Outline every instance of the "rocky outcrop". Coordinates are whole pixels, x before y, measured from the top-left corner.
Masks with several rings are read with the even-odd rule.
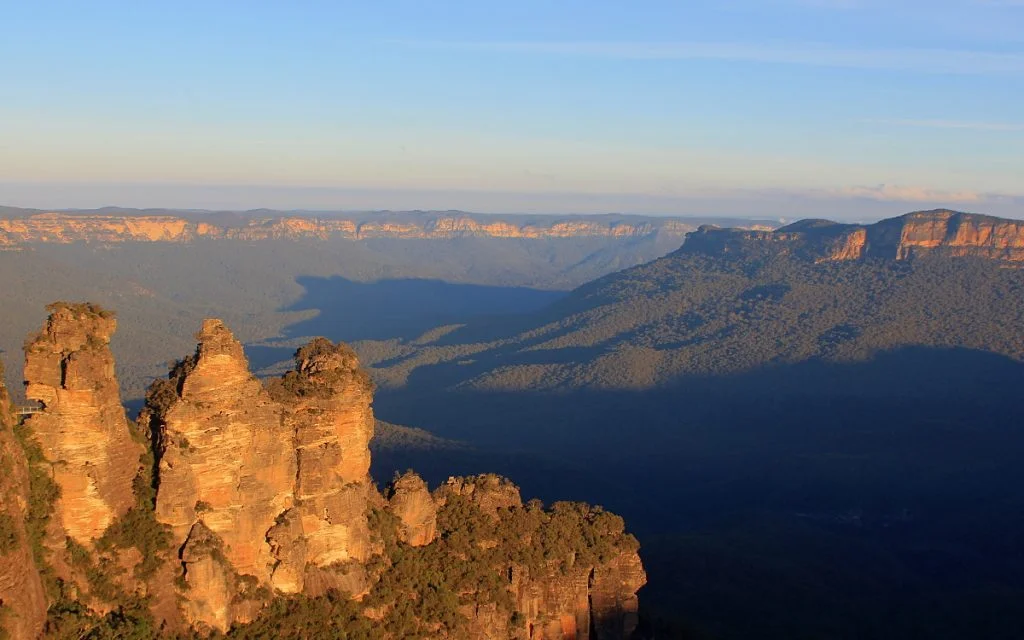
[[[590,237],[628,238],[664,234],[681,237],[695,227],[691,224],[673,219],[610,220],[599,217],[574,216],[570,217],[532,216],[528,221],[521,217],[508,219],[462,213],[416,214],[377,214],[370,216],[316,218],[296,215],[250,216],[225,222],[216,222],[217,216],[209,216],[205,219],[169,215],[95,214],[48,212],[14,218],[0,218],[0,247],[12,247],[30,243],[115,242],[190,242],[202,239],[228,239],[250,241],[278,239],[341,239],[360,240],[380,238],[437,239],[476,237],[536,239]]]
[[[0,603],[18,615],[0,617],[0,625],[17,638],[35,637],[45,620],[42,568],[61,598],[79,603],[45,622],[57,635],[90,625],[117,623],[116,634],[127,634],[144,601],[152,622],[169,632],[222,631],[265,615],[289,615],[288,608],[266,606],[281,594],[299,594],[325,602],[348,597],[351,615],[379,622],[381,637],[406,637],[410,631],[435,637],[558,639],[626,638],[635,625],[636,591],[645,580],[633,540],[618,517],[584,505],[563,502],[546,511],[537,500],[524,505],[516,485],[493,474],[450,479],[433,493],[414,472],[396,478],[381,497],[369,476],[373,386],[350,347],[319,338],[296,351],[294,371],[262,383],[251,374],[241,345],[219,319],[204,321],[195,353],[175,364],[167,378],[153,383],[136,425],[149,433],[150,450],[134,440],[120,405],[108,343],[115,326],[112,315],[92,305],[54,304],[45,329],[25,346],[28,395],[43,406],[29,421],[40,447],[38,473],[29,477],[25,449],[12,442],[6,392],[0,394]],[[29,502],[47,512],[59,487],[51,518],[29,515]],[[42,544],[37,572],[29,535]]]
[[[159,485],[156,502],[156,518],[173,529],[175,545],[180,547],[188,589],[186,613],[191,621],[224,630],[232,622],[244,621],[221,595],[232,575],[286,593],[311,592],[306,583],[312,572],[317,590],[365,585],[366,579],[350,572],[318,572],[323,568],[349,562],[365,563],[375,551],[366,518],[367,506],[382,503],[369,478],[369,441],[373,434],[372,385],[350,348],[319,339],[297,351],[296,370],[264,385],[251,374],[241,345],[219,320],[206,320],[199,334],[196,353],[177,364],[168,379],[155,384],[150,391],[146,419],[157,431],[160,450]],[[210,547],[211,538],[216,537],[220,564],[191,546]]]
[[[591,615],[589,599],[589,581],[590,567],[582,566],[563,574],[553,572],[539,579],[517,568],[512,569],[512,590],[515,595],[516,609],[523,615],[526,635],[529,640],[560,640],[567,637],[576,640],[590,640]]]
[[[1012,262],[1024,261],[1024,222],[946,210],[935,210],[908,214],[869,225],[850,225],[821,220],[804,220],[773,231],[755,231],[704,226],[689,234],[681,253],[744,257],[786,254],[817,262],[843,261],[870,258],[906,260],[932,253],[952,257],[975,257]]]
[[[597,640],[615,640],[621,638],[631,638],[639,623],[638,613],[639,600],[636,592],[646,584],[646,575],[638,554],[634,553],[619,553],[609,560],[595,567],[591,575],[589,584],[591,613]]]
[[[493,474],[483,474],[474,477],[451,478],[434,492],[435,503],[442,509],[452,501],[465,500],[497,527],[492,540],[486,532],[477,544],[515,559],[506,571],[516,614],[510,620],[487,607],[471,607],[463,611],[469,620],[473,637],[493,639],[511,637],[533,640],[627,640],[637,627],[638,591],[647,581],[633,538],[625,534],[622,518],[580,504],[560,503],[542,515],[535,503],[524,506],[517,486],[507,479]],[[592,547],[575,538],[587,527],[599,542]],[[502,536],[511,527],[522,528],[521,539],[510,540]],[[532,526],[522,524],[539,516],[544,524]],[[522,551],[527,548],[543,549],[538,557]],[[545,527],[553,527],[558,533],[545,532]]]
[[[157,427],[160,445],[159,486],[156,503],[156,519],[172,528],[175,547],[180,547],[189,586],[187,601],[207,603],[203,607],[191,606],[185,610],[196,617],[189,619],[223,630],[232,619],[227,609],[210,603],[221,602],[222,579],[207,581],[188,574],[198,567],[206,577],[217,575],[211,559],[191,548],[195,543],[207,547],[212,535],[218,538],[225,570],[268,583],[275,561],[267,535],[279,516],[293,505],[297,467],[292,429],[286,424],[284,408],[273,400],[251,372],[240,344],[219,320],[207,320],[203,324],[196,353],[176,365],[169,379],[151,389],[149,422]],[[196,536],[196,530],[210,534]]]
[[[29,418],[27,422],[52,470],[53,479],[61,490],[55,506],[54,519],[61,531],[77,543],[87,547],[134,504],[132,482],[140,468],[139,458],[145,447],[132,438],[121,402],[109,341],[116,327],[116,319],[108,312],[92,304],[56,303],[48,307],[50,315],[43,330],[25,344],[25,375],[26,397],[41,404],[42,410]]]
[[[421,546],[429,544],[437,538],[437,506],[425,482],[416,473],[408,472],[393,481],[386,490],[386,497],[388,501],[388,508],[399,520],[399,536],[402,541],[412,546]]]
[[[303,576],[312,568],[321,568],[353,561],[364,562],[375,552],[368,527],[366,513],[368,505],[380,505],[381,499],[369,478],[369,442],[373,435],[374,420],[371,408],[373,386],[367,374],[361,370],[355,353],[348,347],[320,338],[297,351],[296,370],[268,383],[270,394],[284,406],[286,427],[293,432],[298,471],[295,477],[295,507],[284,516],[286,525],[271,532],[270,539],[276,550],[273,586],[284,592],[306,591]],[[350,591],[359,578],[349,575],[340,582]],[[329,589],[330,581],[321,575],[316,584]]]
[[[29,472],[26,458],[12,431],[14,420],[7,390],[3,383],[3,366],[0,362],[0,638],[5,634],[13,640],[27,640],[39,637],[45,620],[47,602],[38,570],[34,560],[26,524],[30,499]]]
[[[483,512],[491,516],[496,516],[499,509],[508,509],[523,506],[519,488],[508,479],[492,474],[483,474],[471,477],[451,477],[434,492],[435,500],[443,506],[450,496],[461,496],[466,498]]]

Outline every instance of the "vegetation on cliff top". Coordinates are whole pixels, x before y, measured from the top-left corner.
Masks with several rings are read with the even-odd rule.
[[[264,381],[265,388],[275,401],[292,404],[307,398],[329,399],[338,393],[338,385],[350,380],[372,392],[373,384],[366,372],[359,368],[357,355],[348,344],[334,342],[319,336],[299,349],[293,354],[297,369],[286,372],[283,376],[270,378]]]
[[[470,622],[465,613],[494,606],[495,615],[513,625],[522,624],[526,617],[516,611],[510,576],[552,580],[590,571],[593,566],[612,559],[617,553],[636,550],[636,540],[624,532],[622,519],[600,509],[574,503],[557,503],[547,510],[536,500],[522,507],[500,509],[491,517],[465,496],[448,496],[438,515],[440,538],[428,546],[412,547],[398,541],[398,519],[385,510],[373,509],[369,514],[372,528],[384,545],[384,553],[370,565],[374,581],[370,594],[359,603],[334,590],[318,597],[282,596],[272,599],[252,623],[234,626],[227,634],[189,632],[188,637],[257,639],[276,638],[332,637],[359,640],[387,637],[409,639],[466,636]],[[97,615],[72,599],[60,598],[50,612],[47,630],[55,638],[135,638],[139,640],[162,637],[143,600],[124,596],[112,582],[110,565],[95,561],[87,550],[69,542],[71,561],[87,574],[94,595],[118,603],[109,615]]]
[[[114,311],[103,308],[101,305],[90,302],[76,302],[58,301],[50,304],[46,305],[46,311],[50,314],[54,314],[65,310],[77,317],[108,319],[114,318],[116,315]]]
[[[492,517],[466,496],[449,495],[438,513],[439,538],[430,544],[414,548],[398,541],[398,519],[385,509],[371,509],[368,513],[371,528],[384,544],[384,554],[370,566],[376,580],[369,594],[358,604],[335,592],[316,598],[297,596],[275,600],[252,624],[235,627],[227,636],[234,638],[302,637],[315,629],[327,628],[339,638],[366,639],[383,637],[408,638],[466,637],[470,629],[466,611],[487,610],[491,604],[498,618],[516,624],[526,619],[515,608],[511,578],[515,571],[523,578],[554,580],[587,571],[623,552],[636,551],[636,539],[625,533],[622,519],[601,509],[575,503],[557,503],[547,510],[538,500],[521,507],[502,508]]]

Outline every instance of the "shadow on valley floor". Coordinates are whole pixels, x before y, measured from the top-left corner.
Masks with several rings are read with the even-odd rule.
[[[483,316],[530,313],[564,297],[564,292],[518,287],[508,287],[453,283],[437,280],[412,278],[359,282],[340,277],[301,276],[295,280],[306,290],[299,300],[281,311],[317,310],[316,316],[287,327],[283,333],[285,338],[324,336],[336,341],[383,340],[396,339],[411,340],[432,329],[445,325],[466,323]],[[254,346],[247,346],[247,353],[257,369],[291,357],[294,347]]]
[[[913,347],[885,352],[868,361],[843,364],[819,361],[766,367],[738,375],[684,378],[670,387],[640,392],[584,391],[562,393],[442,391],[443,385],[457,377],[448,364],[422,368],[404,389],[381,389],[374,406],[381,419],[418,426],[505,456],[504,467],[527,495],[594,501],[622,514],[641,540],[651,582],[641,597],[660,612],[677,613],[714,638],[1024,638],[1024,521],[1024,430],[1017,399],[1024,384],[1024,365],[1010,358],[975,350]],[[414,452],[392,463],[426,470],[437,480],[441,467],[484,468],[466,455],[431,452],[418,459]]]

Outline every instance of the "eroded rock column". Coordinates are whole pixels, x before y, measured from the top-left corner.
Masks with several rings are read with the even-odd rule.
[[[30,417],[27,422],[52,468],[52,475],[61,492],[55,506],[54,517],[67,536],[87,547],[134,504],[132,482],[139,470],[144,446],[132,438],[122,405],[109,341],[117,326],[113,314],[91,304],[56,303],[49,306],[50,315],[42,331],[28,341],[25,347],[25,370],[26,396],[43,404],[41,412]]]
[[[370,456],[369,442],[373,434],[374,420],[371,408],[373,386],[350,347],[320,338],[296,352],[296,370],[268,384],[273,397],[286,407],[286,422],[294,432],[298,469],[295,486],[296,506],[270,535],[278,561],[273,580],[274,587],[284,592],[311,591],[306,581],[312,571],[315,575],[315,591],[334,586],[356,595],[365,589],[360,572],[317,573],[315,569],[354,561],[363,563],[375,552],[366,518],[367,505],[380,503],[381,499],[369,477]]]

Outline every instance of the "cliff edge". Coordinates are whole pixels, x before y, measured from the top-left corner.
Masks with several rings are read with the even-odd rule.
[[[144,629],[207,634],[272,628],[274,637],[309,637],[336,631],[353,638],[626,639],[636,627],[637,592],[646,580],[636,542],[619,517],[581,503],[524,504],[515,484],[493,475],[451,479],[433,492],[412,472],[397,478],[381,494],[369,476],[373,386],[350,347],[318,338],[295,352],[295,369],[278,378],[260,380],[253,376],[241,345],[219,319],[203,322],[195,352],[174,364],[166,379],[154,381],[136,424],[128,423],[121,406],[108,342],[117,324],[112,314],[92,304],[56,303],[42,331],[26,343],[25,378],[29,397],[41,405],[24,423],[25,444],[9,445],[6,421],[0,435],[0,453],[15,472],[0,479],[6,492],[0,501],[0,533],[10,530],[11,551],[0,551],[0,600],[24,612],[12,628],[15,638],[33,638],[39,631],[58,636],[121,637]],[[32,527],[44,548],[34,555],[26,533]],[[34,515],[24,506],[30,493],[44,502]]]
[[[975,257],[1012,262],[1024,261],[1024,221],[1004,219],[984,215],[944,210],[932,210],[912,213],[866,225],[842,224],[824,220],[804,220],[772,231],[732,229],[703,226],[688,235],[680,253],[730,257],[744,257],[782,254],[819,262],[858,260],[870,258],[906,260],[933,254],[955,257]]]

